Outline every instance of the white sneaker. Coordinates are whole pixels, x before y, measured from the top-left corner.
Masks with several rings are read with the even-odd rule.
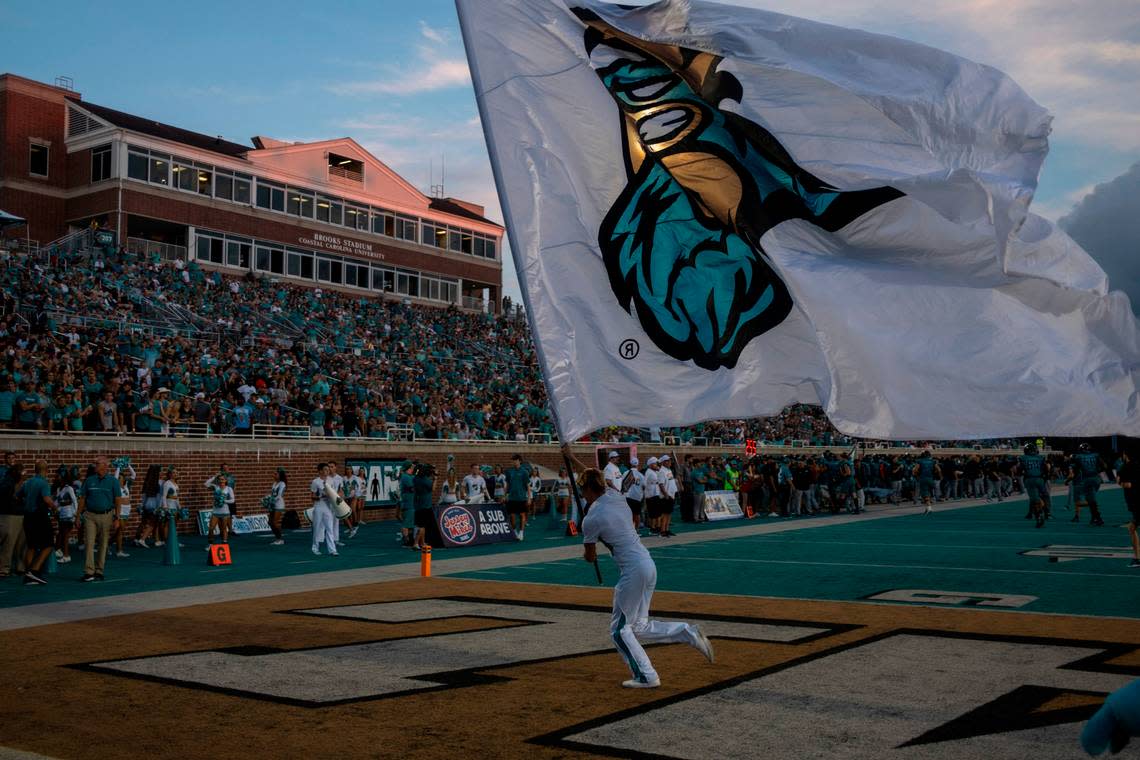
[[[334,543],[338,546],[343,546],[346,544],[342,541],[338,540]]]
[[[925,509],[923,514],[926,515],[934,513],[932,507],[928,505]]]
[[[212,544],[207,544],[205,547],[205,551],[208,552],[211,550]]]
[[[285,543],[283,539],[279,539],[274,541],[269,545],[279,546],[280,545],[284,545]]]
[[[119,558],[128,558],[130,555],[127,553],[121,551],[117,552],[116,552],[115,556]]]
[[[134,545],[140,548],[150,548],[146,541],[137,539],[134,541]],[[156,546],[162,545],[160,543],[156,542]]]
[[[166,544],[165,543],[164,541],[155,541],[154,547],[155,545],[156,549],[158,547],[162,547]]]
[[[525,530],[520,530],[518,533],[519,539],[520,541],[525,540]]]
[[[333,552],[329,552],[329,556],[335,556],[333,557],[339,556],[339,553],[335,551],[331,551]]]
[[[779,517],[779,513],[775,512],[770,512],[768,516],[769,517]]]
[[[312,553],[315,555],[320,556],[320,551],[318,547],[314,546],[313,548],[312,546]]]
[[[355,537],[358,531],[358,527],[354,526],[349,532],[348,537],[351,538]]]
[[[660,678],[656,678],[652,680],[646,681],[635,679],[626,680],[622,684],[623,688],[638,689],[647,689],[660,687]]]
[[[703,632],[698,625],[693,625],[693,634],[694,638],[693,645],[701,654],[705,656],[709,663],[715,662],[715,655],[711,642]]]
[[[57,549],[54,553],[55,557],[56,557],[57,561],[63,558],[63,554],[62,550]]]
[[[72,558],[69,556],[62,556],[57,560],[58,564],[66,564],[71,562]]]

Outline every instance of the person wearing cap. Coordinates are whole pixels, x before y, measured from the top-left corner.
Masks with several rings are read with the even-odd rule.
[[[660,487],[663,493],[659,511],[658,526],[658,534],[665,539],[677,535],[670,530],[671,520],[675,505],[677,495],[679,491],[677,481],[671,469],[671,458],[669,454],[664,454],[659,459],[659,475]]]
[[[615,450],[611,450],[608,456],[608,460],[603,472],[605,481],[607,487],[619,493],[622,493],[622,474],[619,465],[620,458],[619,452]]]
[[[625,497],[632,514],[632,521],[635,531],[640,527],[642,509],[644,505],[645,485],[645,476],[639,469],[639,460],[636,456],[630,458],[629,484],[625,491]]]
[[[647,461],[647,468],[645,474],[645,480],[643,485],[646,504],[646,516],[650,534],[658,534],[658,518],[661,508],[662,482],[658,457],[651,456]]]
[[[1113,754],[1121,752],[1128,744],[1133,737],[1140,736],[1140,680],[1136,680],[1109,695],[1102,706],[1085,725],[1080,738],[1083,749],[1091,756],[1097,756],[1110,749]]]

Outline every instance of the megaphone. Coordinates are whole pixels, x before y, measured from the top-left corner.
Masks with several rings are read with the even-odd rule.
[[[337,519],[342,519],[351,515],[351,509],[347,502],[341,498],[331,484],[326,483],[324,487],[325,495],[330,505],[332,505],[333,511]]]

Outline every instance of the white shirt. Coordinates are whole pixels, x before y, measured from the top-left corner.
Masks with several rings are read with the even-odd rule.
[[[677,484],[672,470],[667,467],[662,467],[659,472],[659,481],[666,498],[673,498],[677,493]]]
[[[542,484],[541,477],[540,479],[537,475],[530,478],[529,485],[530,497],[533,498],[537,496],[541,490]]]
[[[286,483],[278,481],[273,484],[271,491],[271,495],[274,499],[275,508],[281,510],[285,508],[285,504],[283,495],[286,488]]]
[[[177,483],[167,480],[162,482],[160,487],[161,503],[162,508],[168,510],[179,509],[179,502],[178,498],[179,490]]]
[[[633,479],[629,489],[625,494],[627,499],[637,502],[642,501],[645,491],[645,486],[646,476],[636,469],[632,469]]]
[[[314,506],[318,506],[322,505],[331,508],[325,493],[325,486],[326,480],[322,478],[318,477],[312,480],[310,489],[314,499]]]
[[[620,469],[616,464],[611,461],[604,467],[604,478],[608,487],[620,493],[621,491],[622,474]]]
[[[336,474],[329,477],[328,481],[332,486],[335,492],[339,494],[342,493],[344,479],[340,474]]]
[[[59,513],[59,518],[65,520],[73,520],[76,514],[77,508],[77,498],[74,489],[69,485],[65,485],[59,489],[55,497]]]
[[[482,501],[486,495],[486,482],[483,476],[467,474],[463,479],[462,484],[465,497],[467,501]]]
[[[582,524],[583,544],[592,544],[602,542],[609,547],[619,568],[623,573],[639,564],[652,564],[652,559],[633,527],[628,506],[621,494],[608,490],[592,504]]]
[[[650,468],[645,473],[645,477],[643,486],[646,498],[650,499],[662,497],[661,485],[662,479],[660,471]]]

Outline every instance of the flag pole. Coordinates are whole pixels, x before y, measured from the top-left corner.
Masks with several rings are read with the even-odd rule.
[[[525,262],[522,254],[516,244],[518,240],[514,219],[502,175],[497,147],[492,135],[490,121],[487,117],[486,108],[482,95],[483,85],[478,66],[471,52],[470,30],[466,10],[467,0],[455,0],[456,10],[483,133],[488,152],[497,194],[503,214],[524,305],[538,359],[540,371],[549,402],[548,407],[561,443],[568,446],[570,442],[556,409],[555,396],[547,371],[548,364],[545,357],[541,334],[534,323],[535,316],[525,273]],[[563,457],[568,469],[575,508],[580,503],[581,499],[570,457],[563,451]],[[599,584],[604,583],[596,558],[594,562],[595,573]]]

